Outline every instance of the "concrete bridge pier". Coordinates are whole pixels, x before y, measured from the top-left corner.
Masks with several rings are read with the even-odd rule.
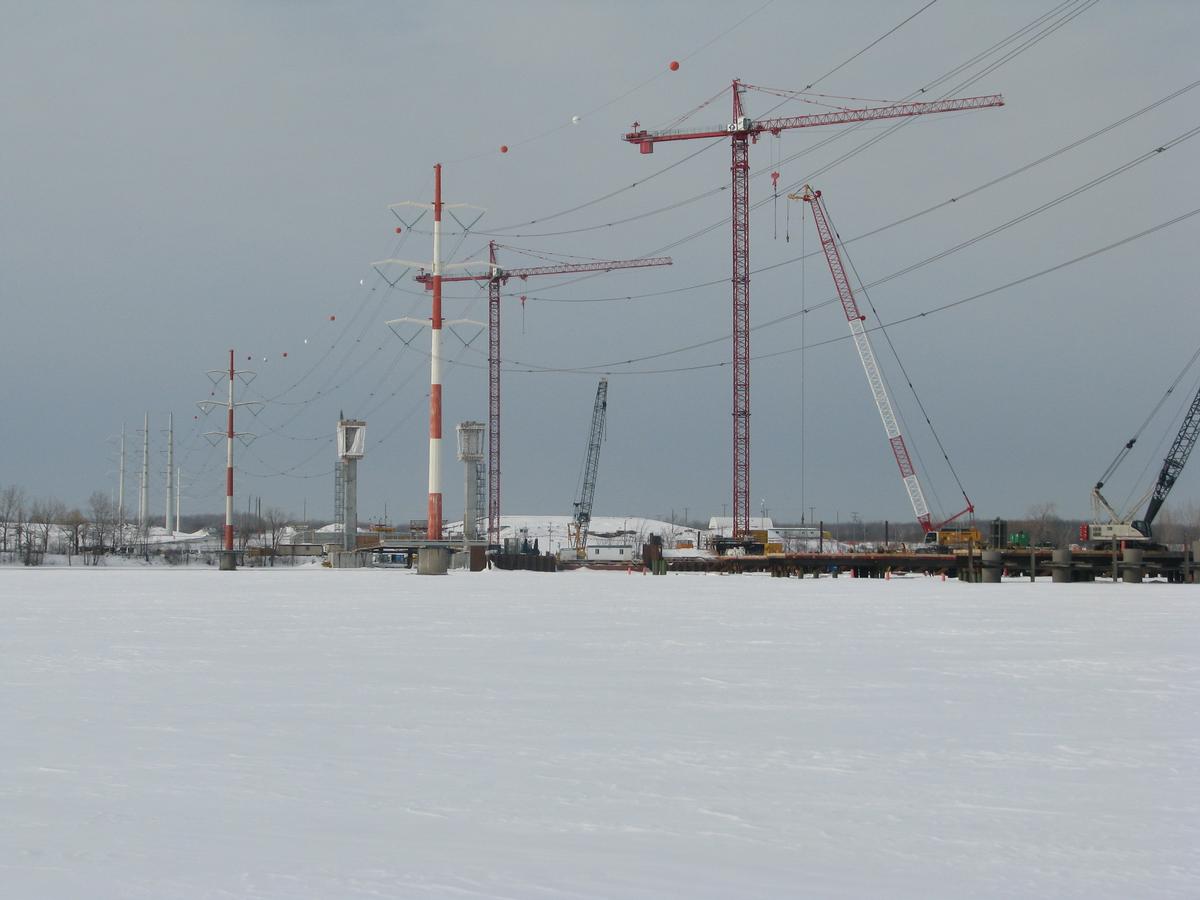
[[[1072,579],[1072,554],[1070,549],[1057,549],[1052,551],[1052,559],[1051,566],[1053,583],[1070,583]]]
[[[1122,581],[1126,583],[1141,583],[1143,579],[1144,561],[1144,551],[1139,548],[1124,548],[1122,562]]]
[[[424,575],[445,575],[448,571],[450,559],[450,550],[445,547],[421,547],[418,552],[418,573]]]
[[[983,550],[981,561],[982,576],[981,581],[988,584],[1000,584],[1004,565],[1002,552],[998,550]]]

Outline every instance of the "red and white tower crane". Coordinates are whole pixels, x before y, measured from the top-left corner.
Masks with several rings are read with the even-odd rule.
[[[499,266],[496,256],[497,245],[493,240],[489,245],[489,274],[438,276],[437,285],[448,282],[487,281],[489,292],[489,311],[488,326],[489,344],[488,367],[489,401],[488,428],[488,544],[499,544],[500,518],[500,309],[501,288],[513,277],[525,280],[533,276],[555,275],[671,265],[671,257],[661,257],[626,260],[600,260],[584,263],[559,264],[535,267],[504,269]],[[434,290],[435,278],[427,273],[421,273],[414,278],[424,284],[427,290]]]
[[[750,509],[749,466],[750,451],[749,252],[749,177],[748,146],[764,133],[776,135],[785,130],[819,126],[911,117],[935,113],[1003,106],[1001,95],[919,102],[907,102],[878,107],[839,110],[811,115],[753,120],[745,114],[741,91],[754,86],[732,81],[732,118],[730,124],[699,130],[672,130],[654,131],[639,129],[637,123],[622,139],[638,146],[641,154],[653,153],[655,143],[696,139],[730,138],[732,153],[731,172],[732,238],[733,388],[733,524],[735,538],[749,532]]]
[[[866,316],[861,313],[856,301],[837,246],[837,236],[831,224],[820,192],[805,184],[800,194],[788,194],[789,199],[805,201],[810,205],[818,233],[853,340],[868,380],[869,386],[916,517],[926,534],[934,529],[931,515],[897,418],[894,411],[865,326]],[[966,508],[937,526],[938,528],[975,510],[965,492]]]

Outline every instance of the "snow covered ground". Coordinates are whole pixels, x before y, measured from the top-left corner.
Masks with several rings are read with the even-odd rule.
[[[0,894],[15,898],[363,898],[1200,897],[1200,587],[1177,585],[969,585],[925,579],[800,581],[748,576],[493,572],[432,578],[396,571],[145,569],[0,570]]]

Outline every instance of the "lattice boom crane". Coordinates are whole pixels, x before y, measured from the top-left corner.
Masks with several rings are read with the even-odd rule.
[[[573,541],[578,559],[585,559],[588,532],[594,501],[600,449],[605,434],[608,382],[606,378],[602,378],[598,384],[594,405],[584,469],[580,499],[574,503],[574,514]]]
[[[441,276],[441,282],[487,281],[489,289],[489,344],[488,367],[489,399],[487,465],[488,497],[488,544],[495,545],[499,543],[500,521],[500,384],[500,288],[512,278],[525,279],[536,276],[609,271],[632,268],[666,266],[672,264],[671,257],[656,257],[625,260],[600,260],[583,263],[570,263],[506,269],[499,266],[496,257],[497,244],[493,241],[489,243],[489,270],[488,274]],[[432,290],[432,276],[426,272],[415,276],[415,280],[424,284],[427,290]]]
[[[755,120],[746,115],[742,101],[742,90],[753,87],[734,79],[732,83],[732,118],[729,124],[696,130],[677,129],[655,130],[640,129],[637,122],[622,139],[639,147],[640,153],[651,154],[656,143],[730,136],[732,153],[731,171],[732,235],[733,392],[733,524],[735,537],[744,536],[749,530],[750,508],[749,468],[750,433],[749,269],[749,178],[748,145],[764,133],[778,134],[785,130],[809,127],[911,117],[922,115],[1002,106],[1004,102],[1000,95],[921,102],[908,102],[879,107],[839,110],[820,114]]]
[[[805,201],[810,205],[817,230],[853,340],[868,380],[873,397],[917,520],[927,534],[933,530],[932,518],[913,463],[889,397],[864,323],[866,319],[858,307],[838,249],[836,235],[827,215],[821,193],[805,185],[800,194],[788,194],[789,199]],[[968,498],[966,508],[947,522],[974,510]]]

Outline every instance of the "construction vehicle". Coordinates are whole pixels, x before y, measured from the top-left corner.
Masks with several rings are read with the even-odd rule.
[[[935,524],[893,406],[865,324],[867,318],[858,306],[842,258],[844,247],[839,250],[840,239],[832,224],[820,191],[805,184],[800,194],[787,194],[789,200],[804,201],[809,205],[830,271],[878,412],[881,418],[887,439],[916,518],[926,536],[926,545],[948,546],[938,535],[965,531],[961,528],[947,530],[946,526],[965,515],[973,517],[974,506],[959,482],[959,488],[966,505],[961,511],[939,523]],[[973,533],[974,537],[965,537],[967,547],[981,544],[979,532],[974,527],[965,530]],[[942,447],[947,464],[950,459]],[[933,427],[926,414],[926,421]]]
[[[608,383],[606,378],[602,378],[598,384],[594,405],[588,444],[582,477],[579,498],[574,504],[574,513],[573,520],[569,527],[569,535],[577,559],[586,559],[587,540],[596,486],[600,448],[605,433]]]
[[[1118,513],[1101,492],[1107,481],[1132,449],[1145,427],[1171,394],[1200,354],[1199,349],[1188,364],[1168,389],[1166,393],[1135,435],[1127,441],[1092,490],[1093,521],[1080,527],[1080,541],[1112,542],[1116,541],[1143,542],[1153,541],[1152,525],[1184,467],[1200,435],[1200,386],[1192,400],[1160,469],[1156,481],[1122,513]],[[1137,508],[1149,500],[1142,518],[1134,518]]]
[[[937,530],[928,531],[925,535],[924,542],[924,549],[978,549],[984,546],[983,538],[979,530],[974,527],[944,527]]]

